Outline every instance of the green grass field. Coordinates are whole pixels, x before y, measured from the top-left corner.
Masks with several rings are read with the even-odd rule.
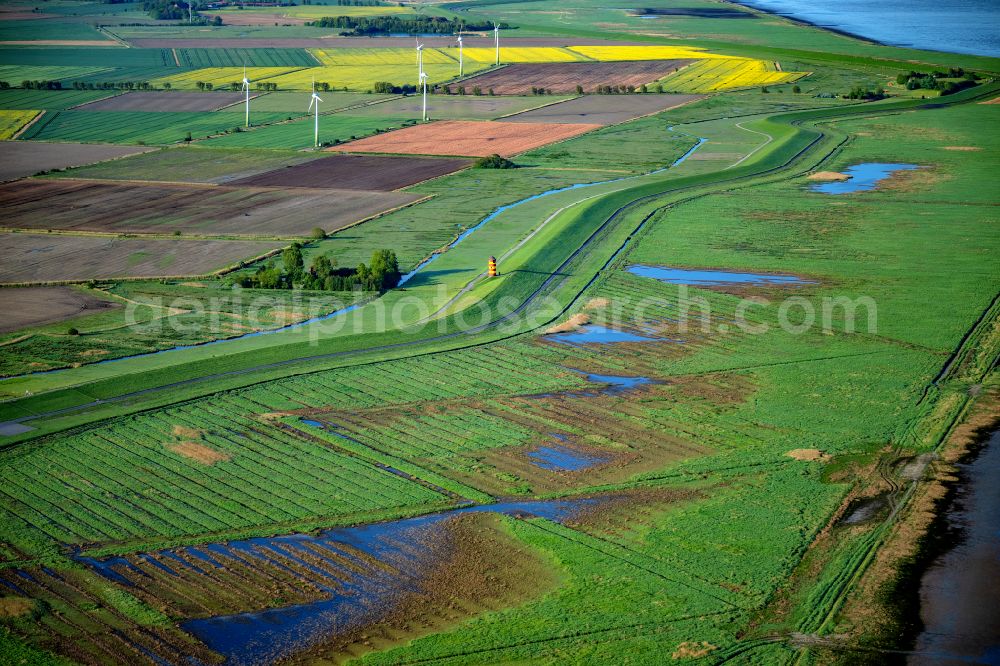
[[[565,41],[604,38],[757,60],[715,58],[667,77],[707,98],[518,155],[515,169],[469,168],[404,189],[425,199],[305,245],[305,270],[322,254],[345,270],[372,263],[373,251],[392,248],[404,273],[434,257],[400,287],[381,294],[233,288],[233,279],[110,281],[74,287],[123,306],[0,334],[0,583],[0,662],[53,664],[240,663],[243,654],[265,663],[593,663],[814,665],[878,661],[913,647],[893,621],[899,556],[909,557],[953,455],[950,442],[973,428],[997,394],[1000,274],[994,175],[1000,166],[997,81],[931,100],[893,86],[888,100],[866,103],[842,98],[852,87],[875,89],[905,71],[961,65],[984,73],[1000,71],[1000,60],[878,45],[767,15],[737,20],[704,15],[704,10],[745,11],[707,0],[659,3],[682,13],[648,21],[609,3],[489,0],[420,8],[430,15],[510,22],[512,36]],[[331,65],[334,48],[245,48],[245,39],[329,38],[331,31],[304,26],[92,25],[151,21],[140,6],[50,0],[41,10],[63,18],[1,22],[0,40],[170,39],[225,39],[217,48],[148,49],[62,45],[0,48],[0,72],[50,72],[64,80],[172,80],[182,89],[214,71],[222,87],[243,67],[297,70],[251,103],[253,129],[241,132],[242,108],[202,113],[88,112],[70,109],[111,91],[0,89],[0,108],[14,127],[32,110],[47,110],[24,140],[162,145],[158,151],[52,173],[47,178],[198,183],[199,189],[318,158],[303,87],[316,69],[357,91],[321,93],[320,142],[341,142],[413,122],[416,98],[364,94],[362,82],[413,70],[412,49],[341,49],[351,65]],[[633,274],[633,265],[800,276],[800,284],[675,284]],[[553,99],[430,97],[432,117],[492,118]],[[813,188],[858,164],[913,164],[864,191],[830,195]],[[410,14],[410,6],[257,8],[297,16]],[[341,306],[359,306],[330,320],[212,345],[198,343],[284,326]],[[624,343],[573,342],[587,327],[612,327]],[[842,520],[865,498],[884,498],[886,507],[851,525]],[[627,57],[615,47],[583,47],[566,59]],[[436,77],[452,70],[451,49],[428,57]],[[490,256],[499,259],[499,277],[484,276]],[[730,74],[698,78],[714,62]],[[545,46],[517,51],[528,60]],[[205,626],[225,640],[206,642]],[[32,261],[46,262],[44,241]],[[628,106],[630,95],[603,98]]]

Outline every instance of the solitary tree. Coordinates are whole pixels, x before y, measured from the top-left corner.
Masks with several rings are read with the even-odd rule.
[[[304,266],[304,260],[301,249],[300,243],[294,243],[289,247],[282,251],[282,258],[285,271],[293,280],[298,278],[302,273]]]

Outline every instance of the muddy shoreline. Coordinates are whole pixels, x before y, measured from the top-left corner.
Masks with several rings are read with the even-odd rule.
[[[947,492],[935,503],[933,520],[918,543],[916,553],[900,567],[891,590],[884,601],[887,607],[895,609],[898,631],[893,648],[912,652],[921,648],[927,631],[942,628],[926,626],[925,622],[928,609],[924,595],[927,580],[942,573],[934,571],[947,563],[946,558],[965,543],[971,533],[985,526],[964,524],[964,515],[969,508],[968,492],[975,489],[976,463],[984,457],[989,447],[1000,447],[1000,419],[995,419],[988,425],[976,430],[974,439],[968,444],[964,453],[951,465],[950,478],[940,482]],[[931,663],[932,657],[915,654],[908,659],[900,659],[898,663],[921,664]],[[951,562],[952,568],[963,563]]]

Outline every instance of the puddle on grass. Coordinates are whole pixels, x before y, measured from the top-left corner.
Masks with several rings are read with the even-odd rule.
[[[635,388],[639,386],[652,383],[651,379],[647,377],[635,376],[623,376],[592,374],[586,374],[587,380],[593,382],[607,384],[611,386],[604,392],[615,393],[627,391]]]
[[[810,188],[814,191],[829,194],[840,194],[873,190],[878,183],[895,172],[900,171],[917,169],[918,165],[901,163],[863,163],[846,168],[843,173],[851,177],[845,181],[834,181],[825,183],[815,184]]]
[[[224,568],[226,558],[255,564],[265,569],[277,567],[313,584],[327,596],[319,601],[258,611],[181,621],[182,628],[225,657],[227,666],[256,666],[270,663],[330,639],[331,635],[377,623],[392,611],[393,601],[405,593],[419,589],[422,572],[434,557],[427,544],[431,544],[445,520],[460,514],[486,512],[517,516],[531,515],[562,523],[599,498],[575,498],[566,500],[536,500],[469,506],[419,517],[353,527],[331,529],[315,534],[296,534],[267,538],[256,538],[160,551],[143,557],[171,557],[170,575],[188,579]],[[76,558],[109,580],[132,588],[133,584],[123,573],[141,578],[148,575],[120,556],[103,559],[80,557]],[[197,567],[177,556],[178,552],[198,559]]]
[[[604,456],[594,453],[587,453],[558,444],[540,446],[526,454],[535,466],[552,471],[579,471],[610,461],[610,456]],[[562,442],[566,442],[567,437],[552,433],[554,437]]]
[[[874,518],[882,512],[889,504],[888,494],[882,494],[874,497],[858,500],[849,507],[846,515],[840,522],[845,525],[856,525],[864,523]]]
[[[784,285],[813,284],[814,282],[792,275],[779,275],[756,273],[747,273],[710,270],[696,270],[636,264],[628,266],[627,271],[637,276],[655,279],[665,283],[692,286],[760,285],[769,286]]]
[[[548,335],[547,338],[561,343],[572,345],[579,345],[592,343],[601,344],[606,344],[628,342],[648,342],[657,340],[656,338],[644,336],[595,324],[583,326],[575,331]]]

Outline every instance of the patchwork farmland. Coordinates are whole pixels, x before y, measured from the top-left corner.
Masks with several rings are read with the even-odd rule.
[[[940,652],[974,662],[996,646],[958,610],[920,636],[913,619],[935,602],[911,594],[940,570],[922,549],[957,511],[947,497],[978,497],[974,473],[993,449],[975,434],[997,428],[1000,272],[993,165],[1000,150],[1000,58],[881,45],[739,5],[623,9],[598,0],[416,4],[372,1],[278,6],[58,0],[0,11],[0,420],[0,663],[61,666],[269,666],[273,664],[749,664],[819,666],[926,653],[927,636],[952,642]],[[957,567],[969,609],[993,608],[991,555]]]

